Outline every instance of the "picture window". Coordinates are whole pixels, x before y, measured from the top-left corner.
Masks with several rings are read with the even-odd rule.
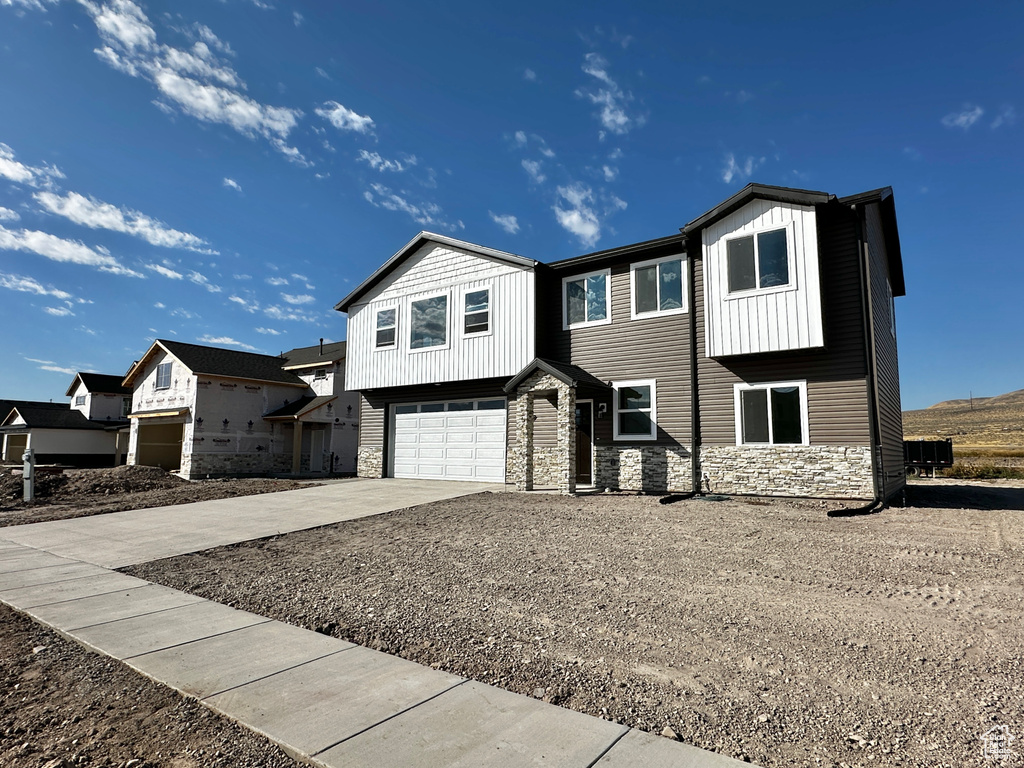
[[[425,349],[447,346],[448,308],[448,296],[443,294],[411,302],[410,337],[410,350]]]

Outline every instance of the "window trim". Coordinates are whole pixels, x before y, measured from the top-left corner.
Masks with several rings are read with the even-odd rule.
[[[169,361],[164,363],[158,363],[156,369],[156,374],[154,386],[154,390],[163,390],[170,389],[172,380],[173,370],[173,363]],[[162,386],[160,385],[161,371],[166,365],[167,377],[167,383]]]
[[[325,366],[320,368],[315,368],[313,374],[313,381],[326,380],[327,376],[327,370]]]
[[[374,310],[374,324],[372,330],[374,338],[374,343],[373,348],[375,352],[380,351],[396,349],[398,345],[399,331],[399,321],[400,309],[398,305],[391,306],[379,307]],[[395,332],[394,338],[391,344],[383,345],[377,345],[377,333],[381,330],[386,330],[393,327]],[[393,326],[385,326],[382,328],[378,325],[380,312],[393,310],[395,314],[395,318]]]
[[[688,256],[684,253],[677,254],[643,261],[630,264],[630,297],[631,319],[634,320],[688,313]],[[681,307],[676,309],[664,310],[659,309],[646,312],[638,312],[636,306],[636,283],[635,276],[636,270],[676,260],[681,262]],[[658,303],[660,308],[660,268],[659,270],[659,279],[657,283]]]
[[[654,441],[658,439],[657,407],[656,379],[646,379],[642,380],[611,381],[613,392],[613,441]],[[621,434],[619,428],[619,416],[620,412],[619,399],[619,389],[623,387],[634,387],[637,386],[650,386],[651,404],[650,409],[626,409],[624,413],[641,412],[650,414],[651,426],[651,432],[647,435]]]
[[[798,290],[796,267],[796,250],[794,222],[790,221],[780,225],[772,225],[737,231],[724,238],[724,245],[722,249],[722,270],[725,301]],[[786,230],[787,266],[790,280],[787,284],[763,288],[757,287],[735,291],[730,291],[729,280],[729,242],[753,236],[755,275],[756,281],[760,283],[760,269],[758,235],[779,230]]]
[[[810,446],[808,413],[807,384],[806,380],[793,381],[760,382],[752,383],[742,382],[734,384],[734,409],[736,445],[742,447],[771,447]],[[770,416],[770,390],[774,388],[797,387],[800,393],[801,431],[802,443],[773,443],[773,427]],[[753,390],[769,390],[769,418],[768,422],[769,442],[765,443],[747,443],[743,441],[743,434],[741,392]]]
[[[562,310],[563,330],[604,325],[612,323],[612,303],[611,298],[612,284],[610,267],[605,269],[562,278]],[[570,324],[568,317],[567,284],[595,277],[600,275],[605,277],[605,296],[606,318],[597,320],[591,320]]]
[[[86,399],[86,395],[75,395],[75,407],[85,406],[87,403]]]
[[[459,328],[461,338],[477,338],[492,335],[494,324],[493,299],[494,293],[492,284],[473,287],[464,286],[459,290],[460,319]],[[487,329],[482,331],[475,331],[469,332],[465,330],[466,306],[466,295],[480,291],[487,291]]]
[[[452,298],[451,291],[442,291],[410,297],[408,301],[409,333],[407,337],[408,347],[408,353],[413,354],[443,350],[451,348],[451,336]],[[412,344],[413,321],[412,316],[413,304],[435,298],[442,296],[446,297],[445,309],[445,344],[414,348]]]

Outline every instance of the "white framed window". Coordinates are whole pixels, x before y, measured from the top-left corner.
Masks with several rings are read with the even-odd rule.
[[[794,249],[792,225],[782,226],[726,239],[726,274],[728,294],[742,294],[789,289],[795,287],[793,257]]]
[[[462,332],[464,336],[479,335],[484,335],[491,332],[491,291],[489,287],[466,290],[463,294],[463,328]]]
[[[632,264],[630,270],[631,297],[631,317],[635,319],[658,316],[685,313],[687,309],[687,280],[685,272],[686,258],[683,254],[666,257]]]
[[[737,445],[809,445],[806,381],[792,381],[750,384],[740,383],[734,385],[734,399]]]
[[[171,384],[172,363],[169,362],[163,363],[157,365],[155,389],[159,390],[170,388]]]
[[[395,348],[397,341],[397,307],[378,310],[376,314],[375,333],[375,349],[382,349]]]
[[[86,403],[86,395],[77,395],[75,398],[75,406],[84,406]]]
[[[894,296],[891,285],[887,277],[886,282],[886,287],[888,303],[890,326],[890,330],[893,338],[896,338],[896,320]]]
[[[327,378],[326,368],[318,368],[314,370],[314,380],[323,380]]]
[[[563,279],[563,329],[611,323],[610,282],[610,270],[605,270]]]
[[[410,351],[422,351],[448,347],[448,313],[449,297],[447,293],[429,296],[410,302]]]
[[[656,380],[643,380],[612,382],[613,390],[613,439],[618,440],[653,440],[657,438],[656,406]]]

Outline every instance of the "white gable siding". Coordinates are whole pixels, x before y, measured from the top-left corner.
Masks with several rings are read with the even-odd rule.
[[[707,319],[705,332],[707,356],[717,357],[820,347],[824,345],[816,220],[815,208],[761,200],[755,200],[703,230],[704,279]],[[790,257],[791,288],[748,291],[738,295],[728,295],[727,239],[782,227],[787,228]]]
[[[435,243],[426,243],[362,301],[349,309],[347,361],[345,389],[355,390],[513,376],[534,357],[534,304],[535,276],[532,270]],[[442,293],[448,296],[447,344],[442,348],[411,351],[410,346],[411,301]],[[478,336],[463,337],[463,296],[465,292],[490,287],[490,333]],[[389,349],[375,350],[377,310],[397,307],[396,347]]]

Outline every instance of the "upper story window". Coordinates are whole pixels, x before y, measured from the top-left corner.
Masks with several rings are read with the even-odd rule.
[[[772,445],[785,444],[808,445],[806,381],[758,384],[735,384],[735,395],[737,445]]]
[[[168,362],[169,363],[162,363],[157,366],[155,389],[166,389],[171,387],[171,381],[172,363]]]
[[[789,286],[791,282],[787,228],[781,228],[727,240],[727,266],[729,293]]]
[[[327,378],[326,368],[318,368],[314,370],[314,380],[322,380]]]
[[[563,279],[564,329],[588,325],[605,324],[611,322],[610,292],[609,290],[610,270]]]
[[[448,294],[442,294],[411,302],[410,323],[410,350],[417,350],[443,347],[447,345],[448,314]]]
[[[375,348],[390,348],[396,346],[397,316],[397,308],[386,309],[378,310],[376,316],[376,331]]]
[[[130,397],[126,397],[122,399],[121,417],[126,418],[131,410],[132,399]]]
[[[680,255],[642,262],[631,265],[632,317],[638,318],[681,313],[686,311],[684,261]]]
[[[84,406],[86,403],[86,395],[77,395],[75,398],[75,406]]]
[[[613,438],[617,440],[652,440],[657,438],[656,411],[656,380],[639,380],[636,381],[613,382],[614,400]]]
[[[483,289],[466,292],[464,298],[464,334],[482,334],[490,331],[490,288]]]

